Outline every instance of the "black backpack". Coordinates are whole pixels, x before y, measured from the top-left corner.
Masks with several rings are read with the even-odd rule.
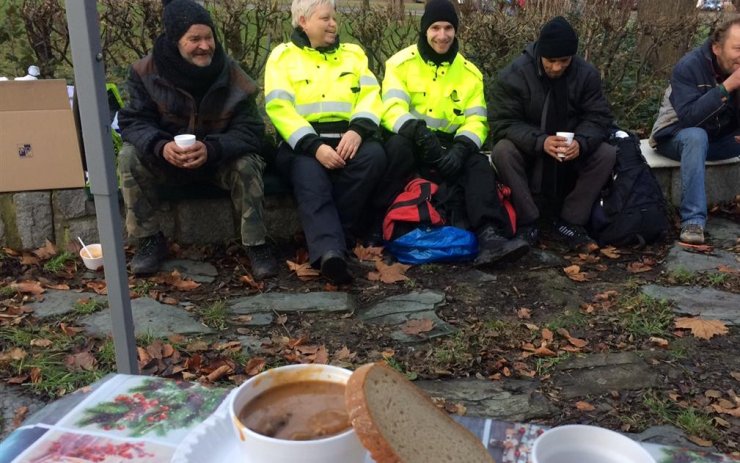
[[[611,136],[609,142],[617,147],[616,163],[611,178],[603,190],[600,197],[593,206],[590,223],[590,230],[594,238],[602,245],[626,246],[635,244],[641,246],[655,241],[663,237],[667,232],[669,225],[665,200],[659,185],[640,149],[640,139],[635,134],[617,130]]]

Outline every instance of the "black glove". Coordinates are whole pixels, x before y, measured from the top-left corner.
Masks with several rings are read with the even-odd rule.
[[[423,123],[418,125],[415,135],[415,144],[421,153],[420,158],[425,163],[434,164],[445,154],[437,136]]]
[[[461,173],[465,159],[466,159],[468,150],[465,146],[459,143],[454,143],[434,165],[439,173],[447,180],[456,178]]]

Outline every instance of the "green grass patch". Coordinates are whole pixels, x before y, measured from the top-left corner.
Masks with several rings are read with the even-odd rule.
[[[463,364],[469,364],[473,356],[471,352],[477,351],[477,345],[471,339],[471,337],[459,330],[458,332],[446,339],[442,340],[440,344],[432,349],[432,357],[434,361],[439,367],[448,368],[451,366]]]
[[[7,298],[7,297],[11,297],[16,294],[16,290],[9,285],[7,286],[0,287],[0,297]]]
[[[628,297],[620,301],[619,321],[622,327],[628,332],[636,337],[667,336],[670,332],[670,328],[674,319],[674,314],[670,302],[663,300],[659,300],[643,294],[639,294],[635,296]]]
[[[44,264],[43,268],[47,271],[53,273],[58,273],[66,269],[67,263],[75,261],[75,256],[71,253],[67,251],[63,251],[50,259]]]
[[[690,285],[695,283],[697,278],[696,274],[683,267],[678,267],[672,271],[668,274],[668,278],[672,283],[680,285]]]
[[[724,285],[731,276],[727,273],[709,273],[707,276],[707,280],[711,286],[715,287]]]
[[[549,374],[555,366],[570,358],[571,354],[569,353],[565,353],[556,357],[551,357],[535,358],[535,371],[539,377]]]
[[[659,397],[655,391],[648,391],[644,396],[643,403],[651,412],[655,416],[660,420],[664,422],[678,427],[684,431],[689,435],[693,435],[712,440],[716,440],[719,434],[712,424],[712,418],[708,415],[692,407],[680,407],[670,400]]]
[[[394,357],[392,356],[384,359],[388,365],[395,370],[406,376],[411,381],[415,380],[418,376],[416,372],[411,371],[407,370],[405,366]]]
[[[545,324],[546,327],[552,331],[556,331],[561,328],[565,328],[568,329],[580,327],[588,323],[588,319],[587,315],[579,311],[566,310],[561,314],[558,315],[553,319]]]
[[[74,304],[73,308],[76,314],[81,315],[88,315],[98,311],[105,307],[105,303],[98,301],[94,299],[83,299],[78,301]]]
[[[228,327],[227,321],[230,314],[229,307],[224,300],[219,300],[208,305],[199,310],[200,315],[203,323],[212,328],[221,331]]]
[[[155,287],[155,283],[145,279],[139,279],[131,290],[133,293],[140,297],[148,296],[149,292]]]

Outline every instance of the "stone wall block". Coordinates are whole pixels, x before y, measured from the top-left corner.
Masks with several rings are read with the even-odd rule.
[[[5,226],[4,221],[0,215],[0,245],[7,245],[5,235]]]
[[[222,243],[238,237],[231,200],[227,198],[180,201],[175,204],[176,226],[175,239],[181,244],[206,243]]]
[[[37,248],[44,245],[46,240],[55,241],[53,222],[53,215],[51,201],[51,192],[46,191],[44,192],[30,192],[16,193],[13,198],[15,205],[17,230],[20,237],[22,248],[27,249]]]
[[[77,243],[77,237],[80,237],[86,244],[91,243],[99,243],[100,241],[97,223],[96,216],[92,215],[71,220],[59,221],[55,221],[55,229],[58,246],[64,246],[71,242]]]
[[[89,201],[86,193],[84,189],[68,189],[66,190],[57,190],[52,193],[52,202],[54,210],[55,221],[62,219],[73,219],[95,214],[94,201]]]

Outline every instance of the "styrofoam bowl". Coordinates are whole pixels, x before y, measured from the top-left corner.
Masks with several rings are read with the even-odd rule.
[[[103,255],[102,248],[101,244],[90,244],[84,247],[80,251],[80,255],[86,267],[91,270],[97,270],[103,266]]]
[[[617,432],[595,426],[583,425],[566,425],[553,428],[545,432],[536,439],[533,445],[531,463],[656,463],[648,451],[637,442]]]

